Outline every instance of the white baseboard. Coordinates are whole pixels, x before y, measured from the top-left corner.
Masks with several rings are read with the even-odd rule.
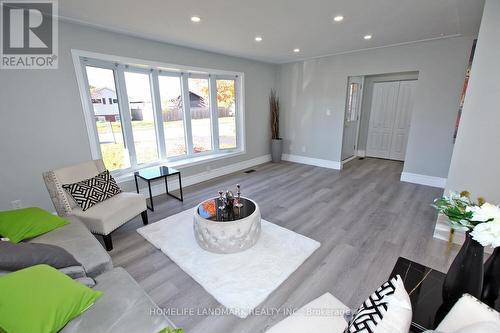
[[[357,150],[357,156],[360,157],[366,157],[366,151],[364,150]]]
[[[314,158],[297,155],[289,154],[283,154],[282,157],[283,160],[298,163],[310,165],[327,168],[338,170],[342,170],[342,163],[340,162],[328,160]]]
[[[359,156],[354,155],[356,156],[352,156],[346,159],[341,161],[342,166],[347,163],[357,158]]]
[[[445,188],[447,179],[443,178],[425,175],[405,172],[402,172],[400,180],[404,182],[414,183],[417,184],[435,187],[441,188]]]
[[[193,175],[184,177],[182,175],[182,182],[183,188],[192,185],[218,177],[239,171],[258,165],[271,161],[271,155],[265,155],[259,157],[225,166],[220,168],[209,170]],[[152,185],[152,195],[154,196],[164,194],[166,190],[164,181],[158,181],[157,184]],[[169,191],[179,189],[178,179],[175,177],[169,177],[168,181]],[[140,191],[148,197],[148,189],[142,185]]]

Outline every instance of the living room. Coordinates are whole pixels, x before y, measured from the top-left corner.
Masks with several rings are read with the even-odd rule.
[[[354,1],[207,2],[57,1],[26,2],[14,0],[2,2],[0,89],[1,112],[0,131],[0,237],[0,332],[337,332],[500,332],[500,258],[500,192],[498,188],[498,98],[500,1],[388,1],[369,3]]]

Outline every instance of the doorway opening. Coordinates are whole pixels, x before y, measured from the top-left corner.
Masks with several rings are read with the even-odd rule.
[[[416,89],[418,80],[418,72],[397,73],[350,77],[348,79],[342,151],[342,163],[346,163],[357,157],[373,157],[401,161],[405,160],[406,150]]]

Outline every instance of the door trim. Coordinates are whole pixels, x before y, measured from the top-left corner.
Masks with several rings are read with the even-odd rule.
[[[327,168],[337,170],[342,170],[342,163],[340,162],[328,160],[309,157],[300,155],[290,154],[283,154],[282,159],[286,161],[315,166]]]

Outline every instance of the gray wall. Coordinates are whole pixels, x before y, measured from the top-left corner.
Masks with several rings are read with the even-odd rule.
[[[499,64],[500,54],[500,48],[498,36],[500,29],[500,0],[487,0],[485,5],[484,12],[479,34],[477,46],[459,129],[452,160],[446,189],[458,191],[469,190],[474,197],[482,195],[491,203],[500,204],[500,156],[499,152],[500,136],[500,68]]]
[[[401,81],[404,80],[418,80],[418,72],[410,72],[408,73],[398,73],[378,75],[370,76],[366,76],[364,80],[363,97],[361,109],[360,126],[358,144],[358,150],[366,150],[368,135],[369,122],[371,109],[373,90],[373,84],[376,82]]]
[[[447,177],[453,147],[452,138],[466,66],[473,40],[472,36],[452,38],[332,56],[281,65],[279,75],[279,90],[282,103],[282,135],[285,140],[284,153],[340,162],[343,125],[343,116],[345,107],[347,80],[349,76],[359,76],[418,71],[419,79],[412,119],[404,171],[428,176]]]
[[[268,154],[270,135],[268,128],[268,97],[270,89],[275,86],[277,67],[273,65],[176,46],[94,29],[60,21],[59,30],[59,70],[0,70],[0,154],[1,158],[0,177],[0,209],[10,209],[10,202],[20,198],[25,206],[38,206],[53,210],[53,208],[41,177],[43,171],[88,160],[91,156],[79,93],[70,52],[71,48],[176,64],[245,72],[245,114],[247,154],[229,159],[216,161],[209,163],[212,169],[236,162],[253,158]],[[183,169],[183,175],[188,176],[206,170],[206,165],[199,165]]]

